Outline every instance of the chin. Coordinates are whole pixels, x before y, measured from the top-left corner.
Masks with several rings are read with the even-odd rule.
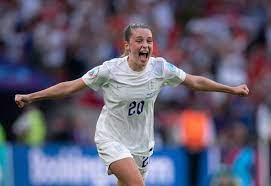
[[[140,61],[140,65],[145,67],[147,65],[148,61]]]
[[[141,60],[139,60],[140,62],[144,64],[148,63],[149,59],[148,57],[147,59]]]

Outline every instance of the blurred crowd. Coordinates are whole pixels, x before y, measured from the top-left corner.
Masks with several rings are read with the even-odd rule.
[[[0,0],[0,69],[6,65],[22,66],[46,75],[57,82],[79,78],[90,69],[106,60],[120,56],[123,51],[123,29],[127,24],[137,22],[146,23],[151,26],[155,40],[154,56],[161,56],[186,72],[207,77],[228,85],[238,85],[246,82],[250,89],[250,96],[245,98],[218,93],[193,92],[181,86],[174,88],[167,87],[160,93],[156,105],[155,130],[157,146],[186,144],[192,150],[218,143],[224,150],[255,145],[258,138],[269,140],[271,132],[270,127],[271,119],[271,3],[267,0],[192,0],[138,0],[134,1],[118,0]],[[60,100],[40,103],[24,110],[11,125],[12,140],[29,144],[40,144],[46,142],[69,142],[84,145],[94,144],[93,139],[96,121],[103,102],[101,93],[87,90],[71,97]],[[187,121],[184,111],[190,112],[194,111],[205,113],[207,133],[202,135],[208,136],[202,144],[186,143],[182,137],[183,129],[182,121]],[[233,153],[229,152],[225,159],[226,164]],[[3,72],[0,70],[0,79]],[[22,88],[17,91],[26,91]],[[1,90],[5,90],[4,84]]]

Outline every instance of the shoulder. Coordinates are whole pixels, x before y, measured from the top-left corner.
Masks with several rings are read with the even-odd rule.
[[[151,65],[153,70],[155,73],[156,74],[161,74],[159,75],[163,74],[164,67],[167,62],[164,58],[160,57],[151,57],[150,60]]]
[[[90,72],[86,73],[92,77],[93,75],[97,75],[101,77],[110,77],[110,73],[111,74],[117,70],[115,69],[118,69],[119,64],[123,61],[125,60],[122,58],[115,58],[105,61],[101,64],[95,67],[88,71]]]
[[[166,61],[167,63],[166,59],[165,59],[162,57],[151,57],[150,59],[152,63],[154,63],[158,65],[161,65],[165,63]]]
[[[121,57],[117,58],[114,58],[104,62],[103,65],[107,67],[110,71],[116,69],[124,62],[125,62],[126,57]]]
[[[175,71],[178,69],[180,69],[174,65],[173,64],[169,62],[165,59],[161,57],[155,57],[157,58],[153,58],[152,63],[153,61],[153,65],[162,69],[162,70],[174,72]]]

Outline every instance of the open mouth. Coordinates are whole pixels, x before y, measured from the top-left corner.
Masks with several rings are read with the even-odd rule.
[[[148,59],[149,53],[148,51],[140,51],[139,53],[139,57],[142,59]]]

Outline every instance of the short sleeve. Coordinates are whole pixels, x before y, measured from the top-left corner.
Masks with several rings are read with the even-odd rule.
[[[163,85],[165,86],[169,85],[170,86],[176,86],[183,82],[185,80],[186,74],[184,71],[178,68],[172,64],[167,62],[168,61],[164,60],[163,67],[164,82]]]
[[[87,73],[82,76],[82,79],[87,86],[96,91],[97,90],[101,87],[105,85],[108,81],[109,77],[109,72],[108,67],[104,64],[96,67],[95,67],[87,72]]]

